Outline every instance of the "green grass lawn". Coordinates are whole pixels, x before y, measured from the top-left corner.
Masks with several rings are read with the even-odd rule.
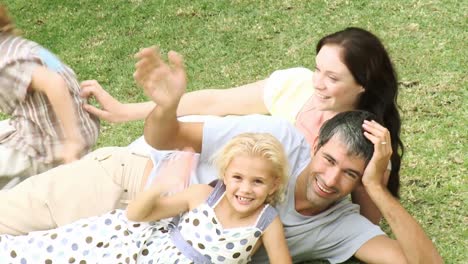
[[[158,44],[164,52],[172,49],[184,54],[190,79],[189,90],[197,90],[209,87],[224,88],[242,84],[267,77],[273,70],[297,66],[314,67],[315,43],[324,35],[349,26],[363,27],[378,35],[390,51],[401,81],[399,100],[403,122],[402,134],[406,149],[402,167],[401,201],[423,226],[438,248],[447,263],[466,263],[468,243],[467,174],[468,132],[467,111],[468,19],[468,6],[461,1],[421,1],[399,0],[390,1],[338,0],[233,1],[127,0],[78,1],[66,0],[14,0],[7,3],[23,35],[40,43],[55,53],[75,70],[81,80],[96,79],[113,95],[124,102],[138,102],[146,100],[142,90],[135,86],[132,76],[135,62],[133,55],[139,48]],[[143,121],[125,124],[103,124],[98,147],[114,145],[125,146],[143,133]]]

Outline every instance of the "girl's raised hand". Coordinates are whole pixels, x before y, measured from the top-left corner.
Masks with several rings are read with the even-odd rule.
[[[364,136],[374,144],[374,152],[372,157],[364,172],[362,179],[362,183],[366,186],[373,185],[383,185],[383,177],[387,168],[392,152],[391,140],[389,131],[384,127],[378,123],[374,121],[369,121],[365,120],[363,124]]]

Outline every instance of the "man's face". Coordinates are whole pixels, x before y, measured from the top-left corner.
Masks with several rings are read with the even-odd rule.
[[[341,141],[339,137],[334,135],[327,143],[317,150],[314,157],[311,162],[305,188],[307,202],[311,203],[313,211],[322,211],[326,209],[336,201],[346,196],[360,183],[365,167],[365,159],[348,153],[347,146]]]

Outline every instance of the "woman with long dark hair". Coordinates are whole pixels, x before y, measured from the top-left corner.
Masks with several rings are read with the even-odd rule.
[[[398,85],[396,72],[387,51],[378,37],[366,30],[353,26],[326,36],[319,40],[316,48],[315,71],[300,67],[275,71],[267,79],[229,89],[207,89],[188,93],[182,97],[178,110],[178,116],[193,115],[215,115],[222,116],[232,114],[240,115],[257,113],[283,117],[295,124],[298,129],[302,131],[309,143],[313,146],[319,130],[324,122],[340,112],[358,109],[369,111],[377,115],[390,132],[392,140],[391,144],[394,151],[385,179],[387,187],[394,196],[398,198],[400,165],[403,152],[403,145],[400,138],[401,121],[397,105]],[[85,109],[110,122],[124,122],[145,118],[154,107],[154,102],[148,102],[133,104],[122,104],[109,95],[96,81],[84,81],[82,85],[82,96],[86,97],[94,95],[103,108],[99,109],[91,105],[84,105]],[[378,223],[381,218],[381,214],[369,198],[363,188],[359,188],[351,194],[353,201],[361,206],[361,213],[373,222]]]

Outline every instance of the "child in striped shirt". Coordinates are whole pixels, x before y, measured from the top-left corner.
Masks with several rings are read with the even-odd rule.
[[[32,175],[37,174],[63,163],[68,163],[80,158],[84,154],[88,152],[97,140],[99,129],[99,120],[82,109],[83,99],[79,97],[80,87],[75,74],[68,66],[64,64],[52,53],[38,44],[19,36],[5,6],[0,3],[0,60],[0,112],[7,114],[11,118],[0,122],[0,188],[11,187],[11,179],[19,180]]]

